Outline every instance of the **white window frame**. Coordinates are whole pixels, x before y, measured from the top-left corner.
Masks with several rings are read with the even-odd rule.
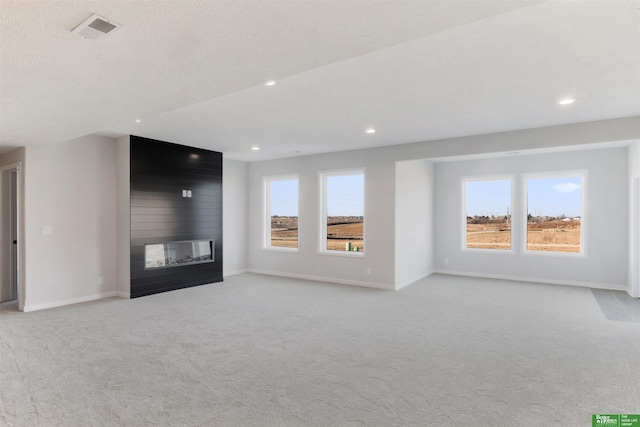
[[[587,258],[587,210],[587,205],[588,170],[584,169],[577,170],[567,170],[536,172],[521,173],[522,189],[522,208],[523,225],[521,232],[522,247],[521,252],[524,255],[537,256],[558,257]],[[528,222],[527,217],[528,213],[528,180],[534,179],[573,178],[581,177],[581,201],[580,224],[580,252],[576,253],[570,252],[548,251],[538,251],[528,250]]]
[[[263,183],[263,250],[282,252],[299,252],[300,244],[300,183],[299,174],[286,174],[266,176],[262,177]],[[298,247],[294,248],[280,247],[271,245],[271,183],[275,181],[289,181],[295,179],[298,183],[298,198],[297,202],[298,212]]]
[[[319,213],[320,222],[319,233],[319,244],[318,253],[322,255],[326,255],[363,258],[365,257],[365,250],[357,252],[353,251],[349,251],[331,250],[327,249],[327,196],[326,192],[327,188],[327,179],[331,177],[340,176],[359,175],[363,175],[363,242],[366,242],[366,167],[355,168],[325,171],[319,171],[318,174],[320,202],[319,205],[320,210]]]
[[[460,177],[461,209],[460,238],[460,252],[471,252],[487,254],[516,254],[515,230],[518,224],[513,222],[516,217],[514,210],[515,205],[514,200],[515,200],[516,176],[513,174],[501,174],[497,175],[466,176]],[[510,207],[511,225],[510,240],[511,244],[509,249],[479,248],[467,248],[467,243],[466,239],[467,231],[467,188],[466,184],[469,182],[482,182],[484,181],[510,181]]]

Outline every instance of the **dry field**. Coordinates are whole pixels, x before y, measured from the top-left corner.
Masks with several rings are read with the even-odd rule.
[[[528,224],[527,250],[534,251],[571,252],[576,253],[580,251],[580,221],[565,222],[558,220],[551,221]],[[363,220],[351,217],[331,217],[327,230],[327,249],[346,251],[346,246],[350,241],[352,250],[357,246],[359,251],[364,251],[363,230]],[[467,224],[467,248],[500,249],[507,250],[511,248],[511,231],[509,222],[500,224]],[[271,246],[277,247],[298,248],[298,217],[273,217],[272,222]]]
[[[533,251],[571,252],[576,253],[580,252],[580,221],[573,221],[563,222],[561,219],[533,224],[528,224],[528,228],[527,249]]]
[[[346,250],[347,243],[351,243],[352,252],[357,247],[360,252],[364,251],[363,230],[363,224],[362,220],[356,222],[340,223],[327,226],[327,250]]]
[[[469,248],[496,249],[509,250],[511,246],[511,237],[510,228],[511,224],[505,223],[500,224],[467,224],[466,247]]]
[[[574,221],[564,222],[560,220],[553,220],[544,222],[528,224],[527,249],[531,251],[571,252],[576,253],[580,251],[580,221]],[[467,224],[467,248],[500,249],[508,250],[511,246],[510,239],[510,223],[500,224]]]
[[[347,242],[351,243],[352,250],[357,246],[359,251],[364,251],[363,232],[363,222],[362,218],[354,217],[328,217],[327,240],[327,249],[332,250],[346,250]],[[273,217],[271,224],[271,246],[276,247],[298,248],[298,221],[297,217]]]
[[[271,246],[275,247],[298,248],[298,217],[271,217]]]

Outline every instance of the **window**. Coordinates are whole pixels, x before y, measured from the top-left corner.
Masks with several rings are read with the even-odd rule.
[[[299,180],[297,175],[288,175],[284,176],[264,177],[265,205],[265,225],[264,248],[276,248],[280,250],[297,250],[298,246],[298,184]]]
[[[585,210],[585,201],[586,171],[575,171],[539,174],[528,174],[524,176],[525,195],[527,216],[526,239],[526,251],[532,253],[551,252],[569,254],[584,254]]]
[[[320,174],[321,196],[321,216],[320,251],[337,254],[362,256],[365,250],[364,227],[364,211],[365,173],[364,168],[344,171],[326,172]]]
[[[501,250],[512,250],[512,223],[511,219],[512,181],[511,177],[496,177],[486,178],[463,178],[463,230],[463,234],[462,249]]]

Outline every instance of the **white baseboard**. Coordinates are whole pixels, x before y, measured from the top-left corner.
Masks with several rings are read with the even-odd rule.
[[[26,304],[23,311],[28,312],[51,308],[74,304],[118,296],[118,292],[113,291],[109,292],[68,299],[37,304]]]
[[[332,283],[339,284],[372,288],[386,290],[395,290],[394,285],[390,284],[358,281],[346,279],[333,278],[329,277],[307,275],[292,273],[253,269],[250,269],[249,272],[252,273],[291,278],[313,281]]]
[[[538,283],[551,284],[573,286],[599,289],[627,291],[627,289],[624,285],[608,284],[574,281],[540,278],[536,278],[521,276],[517,276],[494,274],[488,274],[472,272],[467,272],[452,270],[446,270],[438,269],[433,272],[436,273],[461,276],[495,279]]]
[[[125,299],[130,299],[130,293],[128,292],[123,292],[117,291],[115,296]]]
[[[239,270],[224,271],[223,273],[223,277],[227,277],[241,274],[250,272],[250,270],[248,269],[241,269]]]

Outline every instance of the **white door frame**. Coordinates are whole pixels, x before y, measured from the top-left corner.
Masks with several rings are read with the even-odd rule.
[[[25,299],[25,292],[23,276],[23,264],[24,234],[22,228],[23,219],[22,214],[22,162],[18,162],[8,165],[0,166],[0,172],[15,170],[16,172],[16,215],[17,241],[16,256],[17,288],[18,310],[24,311]]]
[[[633,178],[631,185],[632,185],[630,202],[632,207],[630,214],[632,221],[630,228],[631,235],[630,248],[630,256],[629,258],[631,263],[629,272],[630,276],[629,281],[630,281],[629,292],[633,298],[640,298],[640,177],[637,176]]]

